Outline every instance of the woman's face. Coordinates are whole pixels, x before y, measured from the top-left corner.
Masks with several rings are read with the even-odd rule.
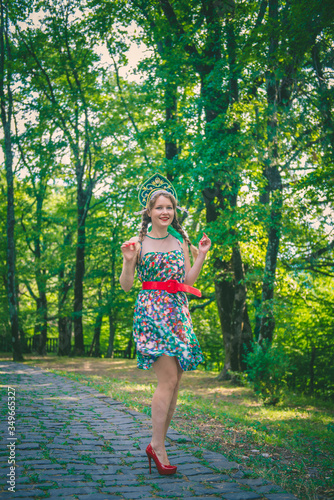
[[[174,218],[174,210],[172,202],[169,198],[163,195],[159,195],[157,198],[153,207],[149,213],[152,223],[152,227],[156,226],[156,227],[161,229],[169,226],[172,222]]]

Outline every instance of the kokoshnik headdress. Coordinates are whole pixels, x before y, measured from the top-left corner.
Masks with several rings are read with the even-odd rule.
[[[149,202],[152,197],[157,191],[161,192],[166,192],[173,195],[176,200],[177,198],[177,194],[173,186],[168,179],[159,173],[155,173],[140,186],[138,194],[138,198],[140,203],[144,208],[144,209],[134,214],[138,215],[143,213],[147,210]],[[177,206],[178,209],[185,211],[188,211],[182,208]]]

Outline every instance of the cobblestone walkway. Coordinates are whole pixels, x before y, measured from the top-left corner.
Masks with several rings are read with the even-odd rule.
[[[145,449],[150,439],[150,422],[146,415],[127,409],[119,403],[93,389],[62,376],[19,363],[0,361],[1,395],[1,459],[0,498],[42,499],[47,498],[94,500],[115,499],[140,499],[165,498],[191,500],[212,499],[239,500],[296,500],[296,496],[286,493],[278,487],[261,479],[248,479],[239,465],[226,459],[223,455],[193,446],[188,438],[171,429],[168,435],[170,444],[168,452],[172,463],[179,465],[175,476],[160,476],[154,466],[150,476]],[[15,389],[16,420],[15,425],[15,436],[10,436],[7,423],[8,407],[8,387]],[[15,455],[15,492],[8,491],[10,476],[9,457]],[[186,441],[189,445],[186,451],[180,445]],[[198,457],[199,450],[203,453]]]

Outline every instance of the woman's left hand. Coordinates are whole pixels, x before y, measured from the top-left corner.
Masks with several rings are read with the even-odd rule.
[[[203,236],[199,243],[199,253],[206,255],[211,246],[211,241],[208,236],[204,233],[203,232]]]

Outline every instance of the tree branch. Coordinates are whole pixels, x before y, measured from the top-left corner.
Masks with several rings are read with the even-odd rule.
[[[140,138],[140,132],[131,113],[125,100],[123,94],[122,86],[121,86],[118,68],[115,60],[113,56],[111,56],[113,60],[115,70],[117,86],[118,86],[120,97],[125,109],[137,135],[138,141],[142,149],[145,160],[149,167],[150,163],[148,157],[147,157],[145,149]]]
[[[179,22],[175,13],[173,9],[168,0],[158,0],[166,17],[170,25],[173,30],[177,34],[179,38],[182,37],[187,37],[187,35],[183,28]],[[189,55],[196,56],[199,62],[201,58],[195,45],[187,43],[183,46]],[[199,69],[201,64],[198,62],[193,65],[196,67],[197,71],[201,72]]]
[[[310,262],[312,261],[331,250],[334,249],[334,240],[326,246],[311,253],[306,259],[306,261]]]
[[[26,285],[27,289],[29,292],[32,298],[33,298],[37,303],[39,299],[34,293],[30,286],[28,281],[24,280],[23,279],[23,283]]]

